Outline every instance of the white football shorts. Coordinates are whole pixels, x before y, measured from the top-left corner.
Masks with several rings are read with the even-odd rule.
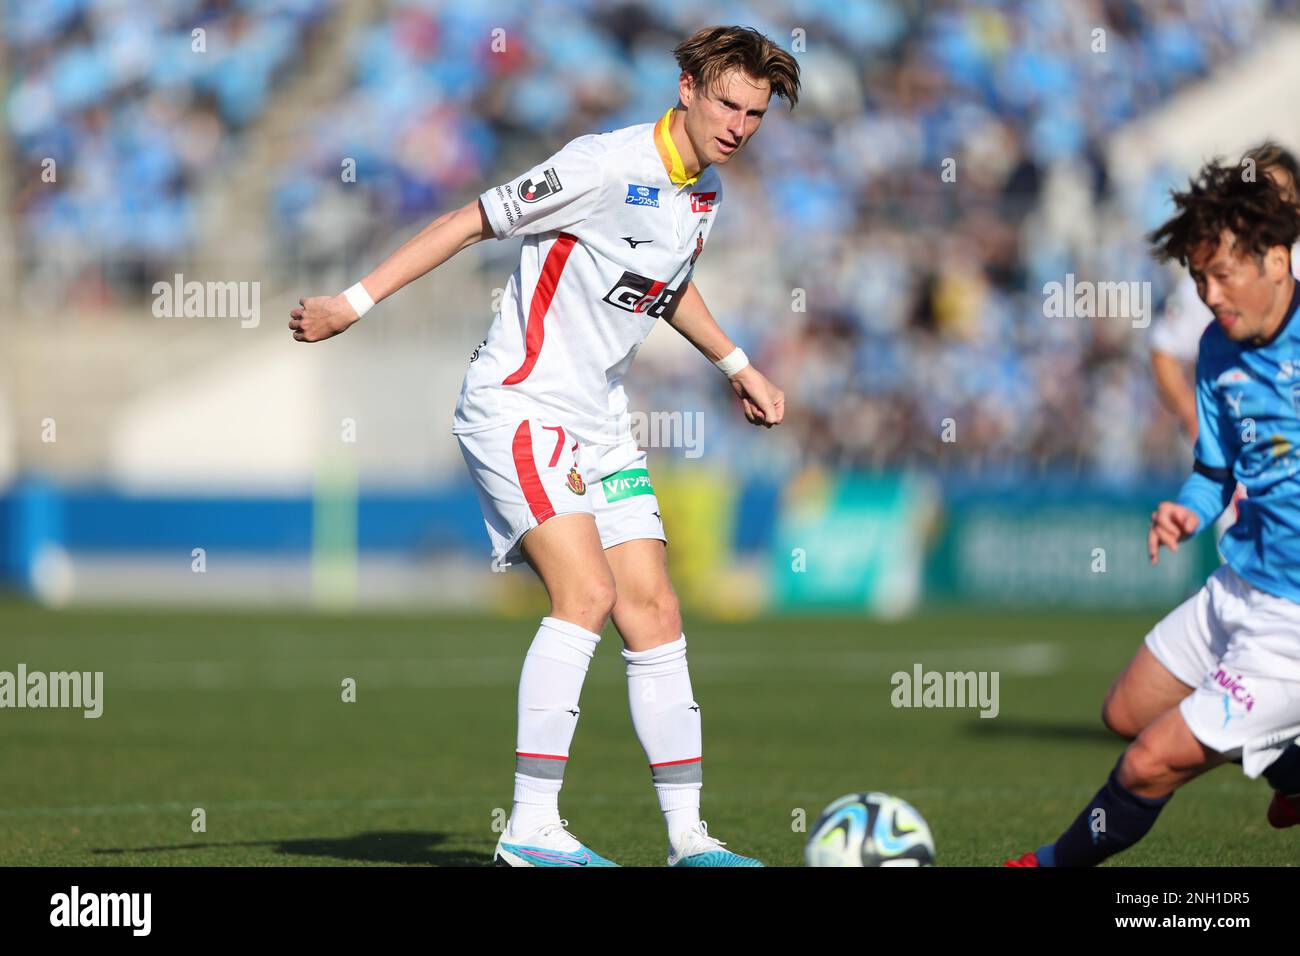
[[[1231,758],[1240,757],[1247,777],[1258,777],[1300,733],[1300,604],[1257,589],[1225,564],[1215,571],[1200,590],[1160,621],[1145,638],[1146,646],[1175,677],[1196,689],[1178,705],[1190,730],[1203,745]]]
[[[562,424],[545,418],[530,418],[516,423],[456,436],[473,480],[492,547],[492,564],[499,571],[522,560],[519,540],[530,530],[558,514],[584,513],[593,515],[604,549],[637,538],[665,539],[658,502],[648,474],[646,454],[631,437],[614,446],[585,443],[572,436]]]

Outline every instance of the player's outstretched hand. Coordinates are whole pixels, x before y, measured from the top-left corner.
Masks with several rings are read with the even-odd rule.
[[[1199,525],[1199,519],[1196,514],[1186,507],[1170,501],[1165,501],[1152,513],[1148,541],[1148,551],[1151,564],[1157,564],[1160,544],[1166,546],[1173,552],[1177,551],[1179,542],[1185,540],[1195,533]]]
[[[755,425],[762,425],[769,428],[782,423],[784,416],[784,393],[776,387],[750,364],[730,379],[731,385],[740,398],[747,420]]]
[[[301,342],[317,342],[341,333],[358,320],[357,313],[342,293],[334,296],[318,296],[299,300],[299,306],[291,310],[291,320],[289,324],[294,339]]]

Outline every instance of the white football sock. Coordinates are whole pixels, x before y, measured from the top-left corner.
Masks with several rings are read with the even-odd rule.
[[[693,698],[686,657],[686,642],[684,634],[677,640],[645,651],[633,652],[625,649],[621,652],[627,663],[630,710],[634,727],[651,767],[652,778],[667,827],[670,845],[676,847],[682,833],[699,824],[700,797],[702,786],[702,734],[699,707]]]
[[[558,799],[570,746],[580,713],[578,702],[589,664],[601,636],[574,624],[549,616],[543,619],[526,656],[519,682],[515,788],[509,831],[513,835],[522,835],[548,823],[559,822]]]

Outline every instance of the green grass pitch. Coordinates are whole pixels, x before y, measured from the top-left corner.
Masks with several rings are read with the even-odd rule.
[[[49,611],[10,601],[0,605],[0,669],[104,671],[104,713],[98,720],[67,710],[0,710],[5,772],[0,794],[0,865],[485,865],[495,844],[494,815],[508,812],[512,786],[516,682],[536,620],[381,614],[348,616],[247,612]],[[797,829],[833,799],[853,790],[882,789],[913,802],[933,827],[940,865],[988,866],[1055,837],[1102,782],[1123,746],[1098,721],[1102,696],[1157,614],[934,611],[892,624],[840,617],[768,618],[746,624],[686,622],[691,671],[705,732],[703,817],[731,847],[775,865],[800,865],[805,834]],[[573,833],[623,865],[664,865],[664,833],[644,758],[630,725],[619,639],[610,627],[590,671],[560,807]],[[1273,832],[1263,817],[1270,790],[1229,765],[1193,782],[1173,800],[1148,838],[1115,865],[1296,865],[1300,860],[1300,830]],[[1000,715],[981,720],[975,710],[895,709],[890,676],[917,663],[929,670],[999,670]],[[356,703],[342,701],[343,679],[356,679]],[[191,831],[193,809],[206,811],[206,832]]]

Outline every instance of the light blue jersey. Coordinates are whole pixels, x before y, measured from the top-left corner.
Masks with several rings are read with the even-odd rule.
[[[1225,561],[1242,577],[1260,590],[1300,603],[1300,321],[1294,318],[1300,302],[1300,287],[1297,283],[1281,327],[1269,342],[1256,346],[1230,341],[1217,321],[1210,324],[1201,337],[1196,373],[1199,433],[1196,445],[1194,472],[1181,489],[1176,501],[1194,511],[1200,520],[1198,531],[1210,526],[1231,500],[1237,482],[1244,486],[1248,496],[1239,502],[1239,517],[1218,544]]]

